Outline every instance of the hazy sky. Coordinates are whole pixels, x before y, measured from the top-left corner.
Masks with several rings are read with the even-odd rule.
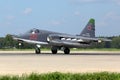
[[[0,3],[0,37],[3,36],[5,36],[7,34],[17,34],[25,32],[29,30],[29,29],[36,28],[53,31],[58,32],[66,33],[71,34],[79,34],[87,23],[90,18],[94,18],[96,22],[96,36],[107,36],[120,35],[120,0],[1,0]]]

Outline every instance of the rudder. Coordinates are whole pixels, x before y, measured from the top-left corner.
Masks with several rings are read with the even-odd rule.
[[[95,20],[94,19],[90,19],[89,21],[81,33],[80,36],[87,37],[95,37]]]

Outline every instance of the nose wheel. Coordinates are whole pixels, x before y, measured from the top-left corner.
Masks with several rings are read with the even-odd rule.
[[[35,49],[35,53],[38,54],[42,53],[41,52],[40,48],[36,47]]]

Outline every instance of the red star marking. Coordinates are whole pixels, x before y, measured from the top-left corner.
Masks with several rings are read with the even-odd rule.
[[[93,30],[92,29],[91,25],[88,25],[87,29],[89,30]]]
[[[30,36],[30,40],[37,40],[38,36],[37,34],[31,34]]]

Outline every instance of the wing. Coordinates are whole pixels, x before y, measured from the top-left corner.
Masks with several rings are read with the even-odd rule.
[[[52,34],[48,36],[51,40],[57,39],[61,40],[65,41],[64,40],[68,41],[81,42],[92,41],[96,41],[94,42],[98,41],[99,43],[99,40],[104,41],[112,41],[110,39],[102,38],[97,38],[85,37],[79,36],[69,35],[65,34],[67,35],[59,34]]]
[[[38,44],[47,45],[49,43],[45,42],[37,41],[33,40],[20,38],[16,36],[12,35],[13,39],[18,41],[25,42],[33,44]]]
[[[111,40],[103,38],[92,38],[88,37],[76,36],[64,34],[52,34],[48,36],[47,41],[53,44],[57,44],[63,46],[61,45],[74,46],[79,46],[79,47],[83,46],[87,46],[91,43],[94,42],[98,42],[99,43],[103,41],[111,41]]]

